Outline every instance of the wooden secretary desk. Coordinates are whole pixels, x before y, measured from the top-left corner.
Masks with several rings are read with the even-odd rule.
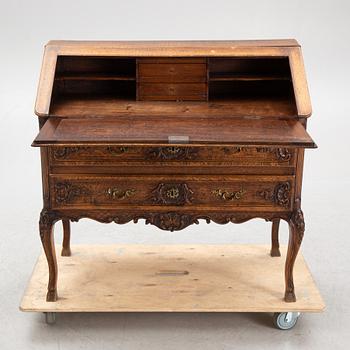
[[[304,149],[317,147],[306,131],[306,120],[312,114],[300,46],[295,40],[273,40],[267,41],[97,42],[52,41],[46,44],[35,111],[39,119],[40,131],[33,144],[41,149],[43,197],[44,205],[40,217],[40,235],[49,266],[47,301],[57,301],[57,265],[54,247],[53,224],[61,219],[64,229],[62,256],[70,256],[70,221],[88,218],[107,223],[113,222],[121,224],[141,219],[163,230],[181,230],[202,220],[220,224],[241,223],[254,218],[261,218],[272,222],[272,256],[279,256],[278,230],[280,218],[289,222],[290,236],[285,268],[285,302],[294,302],[293,267],[304,233],[304,220],[301,208],[301,195]]]

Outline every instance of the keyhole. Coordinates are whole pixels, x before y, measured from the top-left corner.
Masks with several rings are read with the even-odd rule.
[[[169,153],[174,154],[178,153],[180,150],[180,148],[175,146],[171,147],[168,147],[167,149]]]
[[[172,188],[168,190],[167,191],[167,197],[174,199],[178,197],[179,195],[179,190],[176,188]]]

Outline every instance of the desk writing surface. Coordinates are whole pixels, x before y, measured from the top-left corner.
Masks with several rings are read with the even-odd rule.
[[[174,137],[187,138],[189,144],[220,144],[261,145],[276,145],[296,147],[315,148],[315,144],[299,121],[291,119],[287,120],[247,118],[222,118],[214,120],[207,117],[188,118],[181,116],[175,118],[165,117],[134,117],[100,118],[51,118],[47,121],[34,142],[33,146],[43,146],[53,144],[59,144],[63,145],[74,144],[166,144]]]

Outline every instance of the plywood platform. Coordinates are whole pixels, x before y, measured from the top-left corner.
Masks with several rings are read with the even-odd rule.
[[[59,301],[49,303],[45,301],[48,273],[47,265],[44,253],[39,257],[20,306],[21,311],[48,312],[215,312],[279,312],[288,311],[319,312],[324,309],[324,303],[301,254],[299,254],[295,268],[295,282],[297,303],[287,303],[283,302],[284,288],[284,266],[286,249],[282,246],[282,257],[269,257],[269,246],[255,245],[112,245],[98,246],[85,246],[72,246],[72,257],[61,257],[57,246],[59,270],[58,291]]]

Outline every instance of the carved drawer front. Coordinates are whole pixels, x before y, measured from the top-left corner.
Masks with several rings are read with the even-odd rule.
[[[68,207],[87,208],[134,207],[152,207],[156,206],[169,207],[211,207],[215,209],[222,207],[235,207],[235,210],[262,210],[285,211],[290,210],[294,191],[294,176],[288,176],[149,176],[103,176],[99,177],[93,176],[50,176],[50,183],[52,208],[63,208]]]
[[[180,146],[161,146],[147,147],[131,146],[81,147],[50,147],[50,158],[52,166],[68,165],[72,166],[77,165],[96,166],[96,172],[99,166],[109,166],[118,165],[115,171],[122,171],[124,167],[135,167],[140,171],[146,171],[147,167],[153,170],[160,165],[163,172],[167,165],[172,166],[177,165],[180,161],[182,165],[188,165],[192,167],[214,166],[216,169],[220,167],[224,170],[231,167],[257,168],[257,173],[261,172],[261,167],[270,167],[283,169],[294,168],[296,159],[296,153],[295,149],[267,147],[238,147],[234,146],[228,147],[212,147],[208,146],[204,147]],[[177,171],[189,172],[183,167],[178,167]],[[244,173],[249,172],[245,168]]]

